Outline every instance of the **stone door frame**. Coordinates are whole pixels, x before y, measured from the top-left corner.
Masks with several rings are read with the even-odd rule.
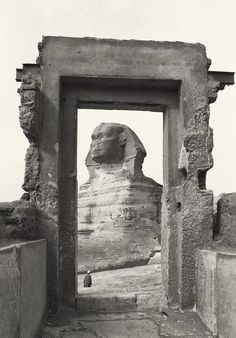
[[[48,247],[47,261],[48,267],[48,306],[51,311],[56,312],[60,306],[75,306],[76,284],[77,213],[76,146],[77,124],[76,117],[78,108],[132,109],[164,111],[163,128],[163,178],[164,184],[162,202],[162,270],[164,291],[169,303],[184,307],[193,306],[195,299],[195,254],[197,249],[210,244],[212,239],[213,192],[206,190],[205,182],[206,173],[213,165],[211,153],[213,142],[212,132],[209,126],[209,103],[214,101],[218,90],[223,89],[224,85],[233,83],[232,73],[208,72],[209,63],[203,45],[172,42],[101,40],[93,38],[79,38],[45,37],[39,47],[39,57],[36,64],[25,64],[22,70],[17,70],[17,80],[22,82],[20,91],[21,97],[20,118],[21,126],[30,143],[26,157],[26,169],[24,187],[38,208],[41,235],[47,239]]]
[[[98,109],[121,109],[129,111],[131,110],[154,111],[163,113],[163,123],[165,139],[163,143],[165,156],[163,168],[164,175],[163,180],[165,185],[169,181],[180,184],[182,176],[177,169],[177,164],[178,152],[175,150],[177,142],[177,127],[180,122],[178,116],[179,106],[178,91],[182,82],[173,80],[169,82],[144,79],[112,78],[69,78],[61,78],[61,104],[60,108],[61,114],[61,139],[59,147],[61,151],[59,180],[60,194],[62,197],[59,201],[60,216],[59,223],[66,224],[67,229],[71,228],[70,223],[74,225],[74,233],[77,229],[77,181],[76,177],[77,131],[77,111],[81,108]],[[77,261],[79,258],[79,253],[72,250],[72,244],[68,243],[70,249],[62,244],[66,242],[67,232],[62,231],[60,238],[61,242],[60,246],[65,252],[64,266],[61,270],[66,270],[65,279],[62,283],[63,293],[69,295],[72,299],[76,288],[77,277],[75,273],[77,269]],[[170,142],[167,138],[170,133],[176,136],[174,142]],[[68,275],[75,277],[75,284],[67,279]],[[167,170],[170,165],[166,161],[172,162],[171,170]],[[171,159],[167,152],[173,153]],[[70,250],[70,255],[65,253]],[[63,196],[71,197],[64,199]],[[170,131],[170,120],[172,126]]]

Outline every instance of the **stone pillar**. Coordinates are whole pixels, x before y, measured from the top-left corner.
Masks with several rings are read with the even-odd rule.
[[[211,168],[213,164],[211,152],[213,145],[213,135],[212,131],[209,127],[209,113],[208,106],[206,105],[193,112],[189,119],[185,113],[184,120],[180,111],[175,112],[173,111],[166,112],[164,127],[164,155],[168,157],[164,163],[168,163],[168,167],[164,167],[164,172],[168,172],[168,175],[164,174],[164,188],[162,202],[163,207],[162,212],[162,263],[163,281],[165,293],[170,304],[178,304],[182,307],[190,307],[194,305],[195,281],[195,260],[196,250],[211,243],[212,239],[213,209],[213,193],[206,190],[205,180],[207,171]],[[178,165],[177,169],[174,165]]]
[[[24,182],[22,186],[29,196],[30,201],[35,205],[37,209],[39,232],[39,237],[47,239],[48,250],[47,251],[47,270],[48,306],[51,311],[57,311],[58,307],[58,259],[59,255],[58,238],[58,212],[57,171],[53,169],[57,166],[57,150],[54,139],[57,128],[57,123],[55,123],[55,117],[52,113],[52,105],[45,95],[47,90],[42,82],[41,68],[39,64],[24,64],[23,69],[17,71],[17,81],[21,81],[21,86],[18,91],[21,97],[20,114],[19,118],[22,129],[30,144],[27,150],[25,160],[25,173]]]

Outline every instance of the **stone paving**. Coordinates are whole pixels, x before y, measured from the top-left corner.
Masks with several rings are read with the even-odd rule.
[[[169,309],[162,312],[139,312],[96,314],[79,316],[73,311],[62,311],[58,316],[50,319],[45,328],[42,338],[117,338],[147,338],[170,337],[190,337],[207,338],[213,336],[206,329],[194,312],[181,313],[176,310],[169,310]]]
[[[83,275],[78,275],[78,294],[77,311],[67,310],[61,311],[57,316],[49,318],[43,333],[43,338],[125,338],[147,338],[170,337],[211,337],[211,335],[202,323],[195,312],[189,312],[181,313],[180,311],[172,309],[165,309],[160,305],[164,305],[161,284],[161,274],[159,260],[160,257],[154,257],[153,264],[130,268],[92,273],[93,283],[92,288],[83,288]]]

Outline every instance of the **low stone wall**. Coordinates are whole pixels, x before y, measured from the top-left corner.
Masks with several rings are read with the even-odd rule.
[[[236,337],[236,252],[229,252],[206,250],[198,250],[197,255],[197,268],[196,272],[197,276],[197,288],[196,301],[197,311],[203,321],[213,334],[222,337],[232,338]]]
[[[0,202],[0,246],[3,242],[8,243],[11,241],[31,241],[40,239],[39,233],[38,222],[38,211],[34,203],[30,202],[29,198],[29,194],[24,193],[20,200],[16,200],[11,202]]]
[[[35,241],[25,242],[15,244],[2,246],[0,249],[0,332],[0,337],[13,338],[32,338],[36,337],[46,313],[46,240],[39,240]]]

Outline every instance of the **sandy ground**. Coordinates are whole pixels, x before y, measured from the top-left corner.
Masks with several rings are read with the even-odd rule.
[[[89,295],[102,294],[106,295],[108,294],[133,293],[156,292],[160,290],[161,278],[161,268],[160,264],[153,264],[149,265],[139,266],[134,267],[114,270],[91,273],[92,279],[92,288],[83,288],[83,281],[84,275],[78,275],[78,293],[83,295],[87,294]]]

